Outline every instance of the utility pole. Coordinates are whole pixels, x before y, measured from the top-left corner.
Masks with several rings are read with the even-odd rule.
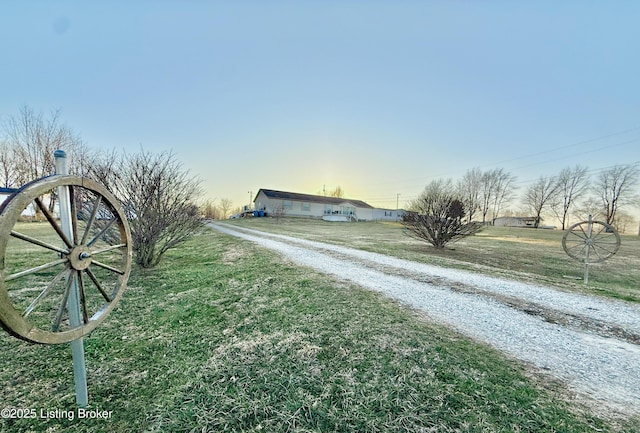
[[[253,194],[252,191],[248,191],[249,196],[249,200],[247,209],[248,211],[251,207],[252,198]]]
[[[399,217],[399,199],[400,193],[397,193],[396,196],[397,200],[396,205],[396,218],[398,221]]]

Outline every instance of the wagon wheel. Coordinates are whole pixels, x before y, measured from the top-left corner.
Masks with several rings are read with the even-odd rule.
[[[0,206],[0,324],[14,336],[36,343],[63,343],[85,336],[104,320],[120,299],[131,271],[132,249],[130,231],[125,215],[114,196],[103,186],[89,179],[73,176],[54,175],[28,183],[18,190]],[[57,205],[58,187],[67,187],[71,211],[71,224],[72,236],[66,236],[57,217]],[[78,288],[80,326],[71,326],[68,300],[73,286]]]
[[[583,221],[570,226],[565,232],[562,239],[562,245],[566,253],[571,257],[577,260],[593,263],[602,262],[615,254],[620,247],[621,241],[618,232],[609,224],[599,221]]]

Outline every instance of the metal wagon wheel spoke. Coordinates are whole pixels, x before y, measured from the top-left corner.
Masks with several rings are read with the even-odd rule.
[[[101,201],[101,196],[98,196],[91,212],[90,218],[88,221],[81,243],[84,245],[92,227],[98,212]]]
[[[26,235],[12,230],[10,234],[11,236],[34,244],[63,254],[68,254],[70,250],[61,248],[51,244]]]
[[[57,260],[41,265],[18,272],[11,274],[4,278],[5,283],[6,282],[14,280],[54,267],[68,262],[68,259],[64,258],[66,259],[61,259]]]
[[[54,278],[49,284],[32,302],[25,310],[23,313],[23,317],[27,317],[36,307],[45,296],[60,282],[63,277],[67,275],[69,269],[68,266],[59,273]]]
[[[567,253],[571,256],[584,257],[584,253],[587,247],[586,243],[579,243],[571,246],[567,246]]]
[[[117,201],[105,187],[91,180],[75,176],[54,175],[26,184],[0,206],[0,324],[14,336],[37,343],[59,343],[71,341],[87,334],[106,318],[120,299],[131,269],[132,253],[130,230],[126,218]],[[53,200],[58,198],[59,188],[66,188],[71,216],[66,226],[60,222]],[[74,316],[69,309],[70,296],[77,291],[78,313]]]
[[[56,222],[54,217],[44,205],[39,197],[35,197],[34,201],[39,209],[43,214],[46,218],[52,227],[68,247],[70,248],[74,245],[72,243],[64,233],[60,225]]]

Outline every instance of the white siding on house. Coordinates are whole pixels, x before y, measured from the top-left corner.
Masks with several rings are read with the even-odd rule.
[[[401,219],[403,214],[403,210],[377,209],[373,209],[373,219],[379,221],[397,221]]]
[[[498,217],[493,220],[493,225],[499,227],[534,227],[535,219],[534,217]]]
[[[21,216],[26,217],[34,217],[36,214],[36,208],[33,202],[32,202],[22,211]],[[10,197],[10,194],[0,193],[0,204],[1,204]],[[54,205],[54,209],[53,213],[54,217],[58,218],[59,210],[57,201]],[[43,198],[43,202],[47,207],[49,204],[49,200],[48,196]]]

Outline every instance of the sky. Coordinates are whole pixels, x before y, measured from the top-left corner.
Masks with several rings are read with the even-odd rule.
[[[435,178],[459,178],[470,168],[502,168],[516,176],[520,193],[539,177],[556,175],[561,169],[578,164],[589,167],[593,176],[613,165],[640,162],[640,1],[378,1],[374,0],[260,1],[43,1],[6,0],[0,3],[0,120],[17,115],[24,105],[44,113],[60,108],[61,118],[91,149],[164,152],[170,150],[191,174],[200,178],[208,199],[231,198],[236,206],[247,204],[260,188],[315,194],[341,186],[347,196],[381,207],[402,207]]]

